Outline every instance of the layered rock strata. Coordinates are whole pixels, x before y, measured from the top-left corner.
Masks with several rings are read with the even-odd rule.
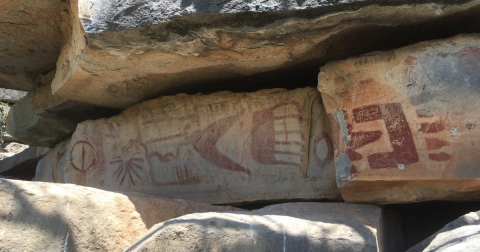
[[[182,95],[162,97],[139,104],[123,111],[119,116],[80,123],[73,135],[68,149],[67,166],[65,172],[65,182],[111,190],[134,191],[155,195],[183,198],[207,203],[229,203],[268,200],[276,200],[337,198],[339,194],[335,184],[335,175],[332,159],[333,155],[330,138],[325,126],[326,120],[318,91],[313,87],[289,91],[282,89],[265,90],[253,93],[239,93],[221,92],[209,95]]]
[[[293,1],[270,1],[264,3],[237,1],[208,2],[202,1],[168,1],[155,2],[141,1],[118,2],[81,1],[71,0],[69,15],[65,15],[62,27],[65,39],[58,62],[52,88],[54,94],[65,98],[108,107],[125,108],[142,101],[163,95],[189,91],[189,93],[226,90],[235,91],[247,91],[291,85],[291,83],[302,83],[314,85],[317,68],[329,61],[381,49],[389,49],[424,40],[454,35],[463,32],[479,31],[477,24],[480,20],[480,1],[400,1],[330,1],[325,2],[311,1],[300,3]],[[309,7],[318,7],[306,10],[301,10]],[[254,9],[262,13],[250,12]]]
[[[190,214],[155,225],[142,239],[126,251],[130,252],[169,251],[230,251],[234,252],[247,251],[310,251],[363,252],[392,251],[377,246],[377,239],[381,235],[378,229],[380,224],[381,208],[374,206],[337,203],[292,203],[270,206],[251,212]]]
[[[351,202],[394,203],[444,199],[453,200],[478,199],[480,195],[480,175],[478,154],[480,150],[478,122],[480,118],[478,113],[480,88],[480,34],[457,36],[449,39],[424,42],[392,51],[372,53],[363,56],[329,64],[321,68],[318,87],[321,92],[333,130],[333,137],[337,183],[341,190],[344,199]]]
[[[126,195],[73,185],[30,182],[0,179],[0,197],[2,204],[0,204],[0,251],[50,251],[54,252],[69,251],[123,251],[133,244],[155,224],[161,222],[187,214],[196,212],[229,211],[236,210],[231,207],[216,207],[205,204],[193,203],[180,200],[168,200],[133,194]]]

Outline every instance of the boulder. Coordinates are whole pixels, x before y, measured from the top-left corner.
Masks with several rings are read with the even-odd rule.
[[[65,182],[109,190],[135,191],[157,196],[176,197],[215,204],[296,199],[336,199],[339,195],[335,182],[335,173],[332,161],[333,154],[329,135],[325,127],[326,120],[320,100],[320,94],[314,87],[289,91],[282,89],[265,90],[252,93],[241,93],[221,92],[208,95],[180,95],[162,97],[136,105],[111,118],[79,123],[68,148],[67,166],[65,172]]]
[[[64,141],[70,137],[75,130],[78,123],[90,119],[96,119],[110,116],[118,112],[115,110],[102,108],[94,105],[65,99],[52,94],[50,90],[50,85],[38,87],[34,92],[30,92],[11,107],[7,117],[6,131],[20,141],[29,145],[40,146],[53,147],[58,143]]]
[[[166,200],[143,195],[133,194],[126,195],[73,185],[18,181],[12,180],[0,179],[0,198],[2,203],[0,207],[0,251],[50,251],[54,252],[71,251],[124,251],[143,235],[155,224],[190,213],[217,211],[234,211],[233,207],[216,207],[205,204],[193,203],[180,200]]]
[[[32,179],[35,175],[35,168],[38,162],[44,155],[48,153],[50,149],[47,147],[35,147],[13,142],[3,144],[0,149],[0,174],[7,176],[10,176],[27,179]]]
[[[381,235],[378,229],[380,224],[381,210],[378,206],[337,203],[289,203],[266,207],[259,210],[248,212],[224,213],[204,213],[187,215],[158,224],[153,227],[136,243],[126,251],[130,252],[169,251],[230,251],[234,252],[247,251],[301,251],[364,252],[391,251],[377,246],[378,239]]]
[[[114,108],[126,108],[142,101],[164,95],[182,93],[211,92],[224,90],[235,91],[253,91],[276,87],[292,88],[300,82],[303,86],[314,85],[318,67],[332,60],[345,58],[376,50],[390,49],[424,40],[450,36],[463,32],[480,31],[480,4],[479,0],[405,1],[352,0],[348,1],[240,1],[236,0],[218,1],[183,0],[155,1],[144,0],[128,1],[116,1],[70,0],[69,15],[64,15],[63,29],[65,40],[57,65],[51,92],[64,98]]]
[[[20,0],[12,0],[0,2],[0,87],[4,88],[29,91],[34,89],[37,76],[41,74],[55,70],[55,65],[59,55],[62,46],[63,36],[61,29],[62,13],[65,15],[68,11],[67,4],[61,0],[44,0],[40,1]]]
[[[0,88],[0,101],[5,102],[11,103],[15,103],[19,101],[18,100],[24,97],[27,93],[27,92],[9,89]]]
[[[351,202],[367,202],[385,204],[431,200],[463,200],[480,198],[480,159],[478,155],[480,148],[478,122],[480,118],[477,108],[480,104],[480,76],[478,70],[480,66],[480,34],[459,35],[449,39],[424,42],[392,51],[384,52],[377,52],[338,62],[333,62],[320,69],[318,87],[321,93],[333,130],[333,138],[337,183],[345,200]]]
[[[64,171],[66,167],[68,154],[68,147],[70,140],[58,144],[51,150],[37,163],[35,175],[35,180],[38,181],[44,182],[65,183],[64,178]]]
[[[477,212],[472,212],[461,217],[448,224],[443,228],[420,243],[413,247],[407,250],[407,252],[455,252],[459,251],[466,252],[480,251],[480,211]]]

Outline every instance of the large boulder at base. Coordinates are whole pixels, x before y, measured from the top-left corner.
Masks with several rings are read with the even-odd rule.
[[[5,102],[11,103],[15,103],[19,101],[18,100],[24,97],[27,93],[27,92],[9,89],[0,88],[0,101]]]
[[[64,171],[66,167],[69,154],[67,153],[68,147],[70,140],[58,144],[51,150],[37,163],[35,175],[35,180],[45,182],[64,183]]]
[[[27,179],[32,179],[35,175],[35,169],[38,161],[45,155],[49,152],[50,148],[46,147],[40,147],[30,146],[18,143],[12,142],[3,144],[0,148],[0,174],[5,175],[17,177]]]
[[[381,0],[321,1],[241,1],[235,0],[219,1],[181,0],[157,1],[116,1],[70,0],[69,15],[64,15],[63,29],[65,40],[58,62],[52,88],[53,93],[67,99],[80,101],[108,107],[125,108],[147,99],[184,92],[190,93],[226,90],[235,91],[249,91],[277,87],[291,88],[293,84],[314,85],[318,67],[332,60],[345,58],[380,49],[389,49],[424,40],[451,36],[463,32],[480,31],[480,0],[408,1],[404,0],[386,1]]]
[[[29,91],[35,88],[36,77],[40,74],[54,70],[62,46],[63,36],[61,29],[62,13],[67,16],[68,9],[65,1],[59,0],[43,0],[39,1],[23,0],[9,0],[0,2],[0,87],[4,88]],[[2,94],[0,90],[0,101]]]
[[[379,230],[381,210],[378,206],[337,203],[291,203],[270,206],[251,212],[190,214],[156,225],[126,252],[183,251],[229,251],[233,252],[256,251],[295,251],[364,252],[391,251],[378,246],[381,234]]]
[[[218,204],[266,200],[317,199],[336,199],[339,195],[335,182],[335,173],[332,161],[333,156],[329,134],[325,130],[325,119],[318,90],[312,87],[290,91],[279,89],[265,90],[252,93],[239,93],[221,92],[208,95],[182,95],[162,97],[136,105],[122,112],[119,116],[80,123],[72,137],[68,150],[68,163],[65,172],[65,182],[110,190],[133,191],[159,196],[180,197],[191,200]]]
[[[407,250],[407,252],[475,252],[480,251],[480,211],[476,212],[472,212],[463,216],[448,224],[443,228],[420,243],[413,247]]]
[[[155,224],[190,213],[218,211],[234,211],[233,207],[217,207],[204,204],[186,202],[182,200],[168,200],[133,194],[126,195],[73,185],[20,181],[0,179],[0,234],[0,251],[20,251],[24,252],[35,251],[63,252],[68,251],[103,251],[107,252],[124,251],[143,235]]]
[[[90,119],[96,119],[111,116],[117,112],[110,109],[101,108],[97,106],[85,103],[69,100],[56,96],[52,95],[49,85],[39,87],[33,92],[29,92],[25,97],[11,107],[7,117],[7,125],[6,129],[8,133],[20,141],[27,144],[37,146],[44,146],[53,148],[56,144],[69,138],[75,130],[78,123]]]
[[[480,199],[480,145],[479,108],[480,82],[480,34],[469,34],[442,40],[424,42],[392,51],[373,53],[359,57],[329,64],[321,68],[318,87],[321,92],[333,130],[333,137],[337,183],[345,200],[351,202],[395,203],[445,199],[452,200]]]

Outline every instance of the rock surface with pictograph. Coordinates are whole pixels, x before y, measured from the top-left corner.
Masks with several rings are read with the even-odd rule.
[[[345,200],[353,202],[387,203],[412,202],[422,200],[455,200],[478,199],[480,192],[480,170],[478,170],[480,146],[479,138],[480,128],[477,124],[480,118],[478,111],[480,90],[480,34],[459,35],[448,39],[424,42],[392,51],[373,53],[343,61],[331,63],[321,68],[318,87],[321,93],[333,130],[333,137],[337,183]]]
[[[136,105],[124,111],[119,116],[80,123],[72,137],[68,150],[68,161],[65,172],[65,182],[111,190],[134,191],[155,195],[174,197],[209,203],[233,203],[265,200],[316,199],[336,199],[339,195],[335,182],[335,173],[332,161],[333,154],[319,93],[314,87],[289,91],[282,89],[265,90],[252,93],[239,93],[221,92],[208,95],[187,95],[165,96]]]

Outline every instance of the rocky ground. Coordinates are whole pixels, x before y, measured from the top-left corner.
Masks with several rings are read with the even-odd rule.
[[[127,1],[59,0],[30,1],[18,0],[0,4],[0,101],[5,102],[0,108],[0,251],[377,251],[382,252],[425,251],[479,251],[480,237],[480,158],[480,112],[480,0],[353,1],[307,0],[226,1],[180,0],[131,0]]]

